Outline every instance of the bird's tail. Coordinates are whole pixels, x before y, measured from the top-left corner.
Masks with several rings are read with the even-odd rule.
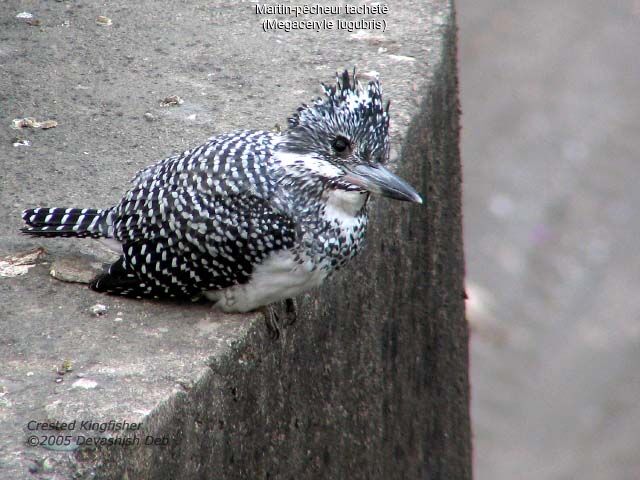
[[[96,238],[113,236],[112,209],[51,208],[36,208],[25,210],[21,215],[27,226],[20,229],[23,233],[35,236],[54,237],[91,237]]]

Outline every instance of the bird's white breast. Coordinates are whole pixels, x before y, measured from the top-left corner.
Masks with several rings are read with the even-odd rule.
[[[291,298],[320,285],[324,279],[328,275],[328,271],[318,268],[314,268],[314,264],[310,258],[303,258],[302,264],[296,261],[294,254],[291,250],[283,250],[273,253],[263,262],[255,268],[249,282],[242,285],[238,285],[221,290],[206,292],[206,298],[217,302],[216,306],[227,312],[247,312],[264,305],[288,298]]]

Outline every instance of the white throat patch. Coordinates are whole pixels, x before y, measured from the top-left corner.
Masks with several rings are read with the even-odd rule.
[[[367,193],[358,191],[348,191],[336,189],[328,192],[326,199],[325,215],[324,216],[326,220],[337,220],[341,223],[349,223],[353,222],[355,218],[362,208],[367,198]]]

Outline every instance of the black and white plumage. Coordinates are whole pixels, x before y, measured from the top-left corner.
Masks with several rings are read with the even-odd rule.
[[[117,205],[109,209],[37,208],[23,211],[24,233],[39,236],[63,236],[105,238],[118,243],[123,256],[90,285],[97,291],[136,297],[207,297],[225,311],[249,311],[278,300],[292,297],[321,284],[323,280],[357,254],[362,247],[367,225],[367,203],[371,192],[402,200],[422,203],[421,198],[409,185],[382,166],[389,154],[389,105],[383,105],[380,84],[376,79],[363,86],[345,71],[332,86],[323,86],[325,95],[310,105],[302,105],[289,120],[289,128],[281,133],[266,131],[242,131],[214,136],[202,145],[161,161],[140,171],[133,180],[131,188]]]

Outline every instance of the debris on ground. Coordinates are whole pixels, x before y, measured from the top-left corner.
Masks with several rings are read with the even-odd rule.
[[[12,121],[11,128],[16,129],[28,128],[41,129],[47,129],[56,127],[58,125],[57,121],[53,120],[45,120],[41,122],[32,117],[24,117],[26,118],[15,119]]]
[[[12,140],[14,148],[15,147],[27,146],[31,146],[31,141],[28,140],[23,138],[16,137]]]
[[[62,376],[73,371],[72,361],[65,359],[62,363],[56,370],[58,375]]]
[[[42,459],[35,459],[31,460],[31,464],[28,469],[30,473],[35,474],[46,473],[50,473],[54,471],[55,463],[50,457],[46,457]]]
[[[101,26],[110,26],[112,25],[112,21],[109,17],[103,16],[101,15],[96,18],[96,24],[100,25]]]
[[[76,380],[72,385],[72,389],[73,388],[92,389],[97,387],[98,383],[95,381],[87,379],[78,379],[80,380]]]
[[[26,274],[30,268],[34,267],[38,259],[46,253],[45,248],[39,247],[34,249],[24,252],[2,258],[0,258],[0,277],[14,277]]]
[[[185,101],[180,97],[176,95],[172,95],[167,97],[160,102],[162,107],[177,106],[182,105]]]
[[[41,25],[41,21],[35,17],[32,13],[28,12],[22,12],[16,15],[16,19],[22,20],[27,24],[31,26],[39,26]]]

